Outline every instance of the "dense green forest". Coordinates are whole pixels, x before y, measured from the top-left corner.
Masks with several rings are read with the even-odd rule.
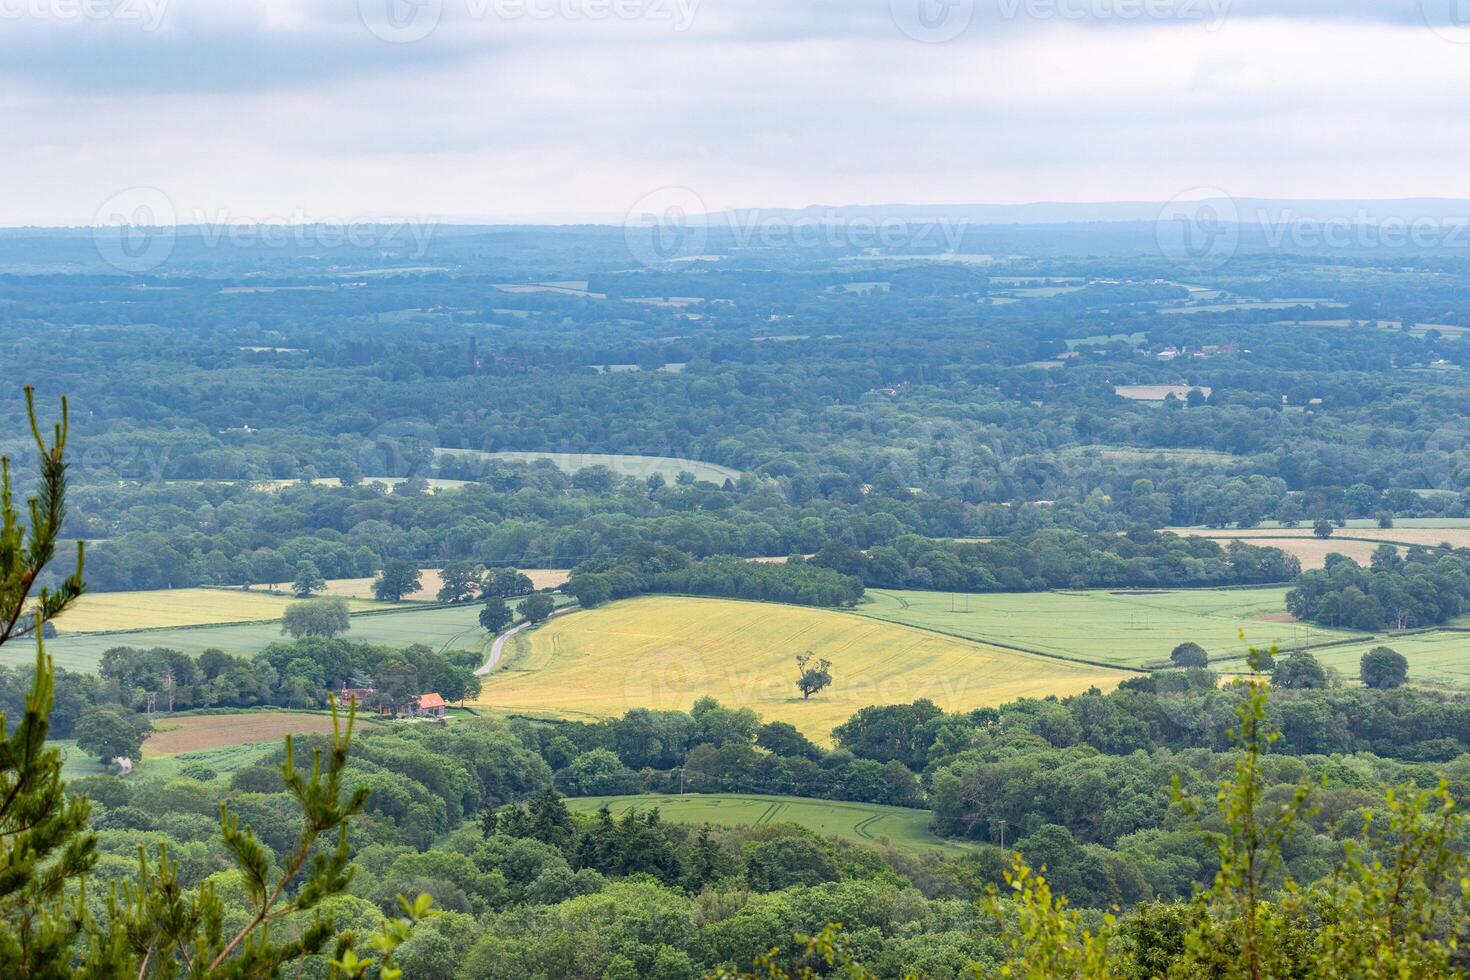
[[[1463,260],[1426,258],[1424,269],[1387,268],[1368,256],[1326,263],[1299,256],[1248,257],[1189,279],[1203,301],[1177,283],[1178,269],[1156,259],[1017,259],[986,265],[880,260],[857,270],[839,256],[778,249],[692,271],[598,272],[595,230],[578,235],[541,232],[539,273],[494,248],[466,255],[467,238],[444,237],[442,271],[325,277],[278,255],[281,268],[259,269],[248,252],[215,255],[215,265],[135,278],[36,272],[0,276],[0,349],[49,397],[66,391],[79,409],[70,534],[94,540],[93,587],[109,589],[271,581],[279,562],[314,561],[328,577],[366,575],[387,558],[570,567],[590,557],[617,557],[633,541],[672,545],[694,556],[811,554],[830,541],[865,549],[906,536],[993,536],[1059,528],[1090,532],[1184,525],[1467,514],[1465,348],[1456,329],[1466,318]],[[599,458],[598,454],[659,455],[719,464],[744,475],[716,483],[666,479]],[[436,449],[572,453],[581,472]],[[1198,392],[1159,403],[1122,399],[1116,387],[1154,383]],[[471,481],[461,491],[428,493],[423,482],[386,495],[371,477]],[[356,488],[301,486],[270,495],[241,481],[341,478]],[[24,431],[13,390],[0,405],[7,433]],[[585,290],[512,292],[542,280],[587,282]]]
[[[1334,626],[1371,630],[1391,628],[1400,630],[1443,623],[1461,614],[1470,598],[1470,577],[1467,573],[1467,555],[1464,549],[1413,549],[1403,558],[1393,546],[1381,546],[1374,552],[1368,569],[1340,555],[1332,556],[1324,569],[1303,573],[1288,596],[1288,609],[1299,618]]]

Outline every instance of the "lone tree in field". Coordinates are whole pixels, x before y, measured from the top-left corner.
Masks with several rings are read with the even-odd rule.
[[[143,717],[128,718],[117,707],[97,706],[85,710],[75,725],[74,732],[78,748],[96,757],[106,765],[119,757],[141,761],[141,750],[145,738],[152,728]]]
[[[1385,690],[1401,687],[1407,680],[1408,665],[1405,657],[1387,646],[1377,646],[1362,656],[1360,663],[1360,677],[1364,685],[1370,688]]]
[[[381,601],[401,601],[404,596],[418,591],[421,587],[420,571],[414,563],[401,559],[388,561],[373,583],[373,591],[376,598]]]
[[[294,594],[297,598],[306,599],[317,593],[324,592],[328,585],[314,562],[307,560],[298,564],[296,571],[296,578],[292,588]]]
[[[1204,667],[1208,665],[1208,655],[1203,647],[1193,641],[1187,641],[1176,646],[1170,654],[1170,658],[1174,665],[1181,668]]]
[[[534,591],[535,586],[530,577],[513,568],[503,568],[488,572],[484,584],[484,594],[488,596],[497,596],[506,598],[529,594]]]
[[[285,581],[291,573],[289,565],[283,557],[273,550],[263,549],[251,562],[253,576],[259,581],[268,585],[273,591],[277,584]]]
[[[441,571],[441,585],[436,598],[441,602],[458,603],[472,601],[480,595],[483,587],[483,572],[481,568],[468,562],[453,562],[446,565]]]
[[[1326,539],[1332,536],[1334,529],[1332,522],[1325,518],[1319,518],[1314,522],[1313,529],[1313,534],[1320,539]]]
[[[303,637],[333,637],[350,629],[350,620],[346,600],[336,597],[307,600],[289,605],[283,617],[282,633],[288,633],[294,638],[299,639]]]
[[[830,673],[831,661],[824,659],[814,661],[814,654],[809,651],[795,658],[800,672],[797,683],[804,699],[808,699],[832,683],[832,678]]]
[[[529,596],[518,604],[517,610],[527,621],[533,624],[540,624],[549,618],[554,610],[555,605],[552,597],[541,592]]]
[[[487,599],[479,615],[479,622],[484,629],[493,634],[497,634],[509,626],[514,617],[510,608],[504,600],[496,595]]]
[[[1272,672],[1272,686],[1284,689],[1325,689],[1328,685],[1328,676],[1322,665],[1309,651],[1301,650],[1288,654],[1277,661]]]
[[[594,608],[604,604],[612,598],[612,583],[607,575],[599,573],[580,573],[572,576],[562,590],[575,597],[579,605],[586,609]]]

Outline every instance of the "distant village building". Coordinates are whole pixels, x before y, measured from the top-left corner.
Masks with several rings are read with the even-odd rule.
[[[415,697],[402,707],[401,712],[403,716],[411,718],[419,717],[445,719],[447,706],[442,696],[436,692],[427,692]],[[392,705],[383,703],[372,697],[377,693],[374,688],[366,686],[344,686],[338,692],[338,703],[345,706],[354,703],[361,707],[374,702],[380,715],[388,716],[393,714]]]
[[[417,697],[403,707],[404,717],[415,718],[439,718],[444,721],[445,706],[443,697],[437,693],[421,693]],[[391,714],[391,708],[385,707],[378,711],[382,714]]]
[[[359,705],[366,705],[369,696],[375,693],[375,689],[370,687],[349,687],[344,685],[339,692],[338,703],[345,706],[354,702]]]

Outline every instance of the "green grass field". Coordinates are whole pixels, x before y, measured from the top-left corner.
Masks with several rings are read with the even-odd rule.
[[[180,777],[182,767],[191,763],[200,763],[217,773],[214,784],[226,788],[233,772],[253,766],[283,744],[281,738],[257,742],[202,750],[146,759],[134,771],[134,778],[142,777],[168,779]],[[55,740],[48,743],[63,752],[63,777],[68,780],[103,774],[107,771],[96,758],[77,748],[74,740]]]
[[[61,634],[110,632],[159,627],[177,627],[280,619],[287,607],[297,600],[290,596],[223,588],[183,588],[160,590],[86,593],[54,621]],[[389,607],[388,603],[350,599],[348,607],[354,612]]]
[[[1348,638],[1355,634],[1260,619],[1284,613],[1285,588],[1139,592],[1099,591],[968,595],[918,591],[868,590],[867,600],[855,609],[858,614],[1049,654],[1139,667],[1166,660],[1173,647],[1187,639],[1201,644],[1214,657],[1227,657],[1249,645],[1317,643]],[[1245,630],[1245,645],[1238,639],[1239,630]]]
[[[947,841],[929,832],[930,811],[887,806],[783,796],[728,794],[686,794],[667,796],[654,795],[575,798],[565,801],[572,812],[591,813],[606,803],[615,815],[622,815],[635,808],[644,811],[657,807],[663,820],[677,824],[739,826],[793,823],[825,836],[834,836],[865,844],[887,843],[898,849],[912,852],[927,850],[965,851],[964,845]]]
[[[1316,649],[1312,653],[1321,663],[1338,671],[1343,681],[1351,683],[1358,680],[1361,656],[1376,646],[1387,646],[1402,654],[1409,663],[1409,684],[1470,690],[1470,633],[1444,630],[1435,631],[1396,636],[1386,634],[1356,643]],[[1245,664],[1243,660],[1217,665],[1224,670],[1245,670]],[[1464,625],[1470,625],[1469,618]]]
[[[1057,455],[1080,456],[1097,455],[1106,459],[1150,459],[1156,457],[1174,460],[1196,461],[1206,463],[1225,463],[1240,460],[1239,456],[1216,450],[1189,448],[1164,449],[1092,444],[1070,447],[1059,451]]]
[[[165,647],[195,656],[212,647],[237,655],[251,655],[273,642],[286,640],[276,622],[254,624],[157,629],[120,633],[94,633],[53,638],[46,641],[46,648],[58,666],[75,671],[95,671],[104,651],[120,645],[142,648]],[[422,643],[437,649],[481,649],[487,638],[477,619],[482,605],[470,603],[459,606],[429,609],[408,609],[368,615],[353,615],[350,629],[344,636],[349,640],[399,646]],[[35,653],[32,645],[17,643],[0,648],[0,663],[33,663]]]
[[[507,451],[501,452],[440,448],[435,450],[436,455],[467,457],[483,460],[499,460],[515,462],[534,462],[538,460],[548,460],[565,472],[572,473],[594,466],[605,466],[620,475],[642,478],[658,473],[671,483],[675,481],[681,472],[689,472],[698,480],[722,484],[726,479],[738,480],[741,475],[740,471],[716,464],[683,458],[612,454]]]

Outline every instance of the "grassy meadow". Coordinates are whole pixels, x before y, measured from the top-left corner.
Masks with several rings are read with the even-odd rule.
[[[949,711],[1003,703],[1019,697],[1073,694],[1095,686],[1109,689],[1129,675],[1123,671],[1039,657],[852,614],[805,607],[714,599],[648,596],[556,619],[512,638],[500,668],[486,679],[478,705],[496,713],[583,718],[617,715],[633,707],[686,710],[701,696],[710,695],[731,706],[751,706],[767,720],[789,721],[814,739],[828,740],[831,728],[865,705],[929,698]],[[796,690],[795,656],[808,651],[832,661],[833,685],[805,702]]]
[[[1372,552],[1385,543],[1394,544],[1402,550],[1415,545],[1430,547],[1446,544],[1459,548],[1470,547],[1470,520],[1451,518],[1425,518],[1397,520],[1394,528],[1379,528],[1375,520],[1350,520],[1347,527],[1334,529],[1334,533],[1326,539],[1316,538],[1310,525],[1291,528],[1268,526],[1252,528],[1173,528],[1165,529],[1179,535],[1205,537],[1227,546],[1232,539],[1259,545],[1277,547],[1298,557],[1304,568],[1322,568],[1328,554],[1339,553],[1365,565],[1369,562]]]
[[[1381,529],[1375,519],[1365,518],[1356,518],[1347,520],[1343,528],[1334,528],[1334,535],[1347,534],[1354,532],[1405,529],[1470,529],[1470,518],[1442,517],[1423,517],[1421,518],[1394,518],[1394,529]],[[1311,533],[1311,526],[1299,524],[1297,528],[1285,528],[1277,521],[1263,521],[1256,528],[1242,529],[1246,533],[1274,530],[1286,530],[1293,533]],[[1431,490],[1419,490],[1415,492],[1442,494],[1451,491]]]
[[[1254,545],[1278,548],[1298,558],[1303,569],[1324,568],[1327,555],[1335,553],[1344,555],[1363,565],[1368,564],[1372,553],[1381,543],[1344,537],[1320,539],[1312,535],[1309,529],[1304,535],[1287,530],[1258,533],[1247,533],[1230,530],[1222,531],[1194,528],[1171,528],[1172,532],[1182,536],[1208,538],[1227,548],[1233,540],[1241,540]]]
[[[184,764],[195,763],[205,765],[227,780],[230,774],[253,764],[279,746],[287,734],[328,733],[333,729],[330,713],[263,710],[254,710],[224,714],[167,716],[154,716],[155,730],[143,744],[143,759],[136,772],[152,777],[172,778]],[[55,743],[62,750],[64,775],[69,778],[100,774],[105,770],[99,761],[78,748],[73,740],[61,740]],[[355,731],[378,726],[369,719],[358,718]]]
[[[1138,385],[1114,385],[1115,394],[1125,399],[1136,401],[1153,401],[1164,402],[1170,394],[1181,400],[1186,399],[1190,391],[1197,389],[1208,397],[1213,389],[1205,386],[1158,384],[1142,384]]]
[[[1470,547],[1470,526],[1457,519],[1444,519],[1431,523],[1422,524],[1399,521],[1394,528],[1379,528],[1375,522],[1362,522],[1362,526],[1352,526],[1360,522],[1350,522],[1347,528],[1334,528],[1334,533],[1326,539],[1316,539],[1310,526],[1291,528],[1270,528],[1266,527],[1242,529],[1169,528],[1173,533],[1201,535],[1219,539],[1232,537],[1253,542],[1266,538],[1268,543],[1295,538],[1305,538],[1319,540],[1328,545],[1347,545],[1353,542],[1365,542],[1375,546],[1382,543],[1392,543],[1404,546],[1419,545],[1432,548],[1446,542],[1454,547]]]
[[[964,851],[965,847],[938,837],[929,831],[930,811],[871,804],[752,794],[713,794],[691,793],[679,795],[652,795],[570,798],[566,802],[571,812],[590,813],[607,804],[614,815],[620,816],[634,809],[646,811],[657,807],[664,822],[697,825],[707,824],[734,827],[792,823],[822,835],[838,837],[867,845],[883,841],[900,850],[911,852],[930,850]]]
[[[374,576],[360,578],[328,579],[325,595],[362,599],[373,599]],[[403,598],[407,601],[434,601],[442,584],[440,569],[420,568],[421,588]],[[569,569],[520,569],[522,573],[530,578],[535,588],[540,589],[559,587],[567,581],[570,575]]]
[[[1353,634],[1279,621],[1285,614],[1285,587],[1274,588],[1127,592],[1098,591],[956,595],[950,593],[869,589],[866,601],[857,607],[857,614],[985,641],[1013,645],[1047,654],[1141,667],[1166,660],[1173,647],[1186,639],[1200,643],[1213,657],[1226,657],[1250,645],[1317,643],[1350,638]],[[1241,630],[1245,631],[1245,644],[1238,638]]]
[[[212,647],[237,655],[252,655],[271,643],[285,639],[277,622],[171,628],[122,633],[65,634],[46,641],[46,649],[59,667],[79,671],[95,671],[103,652],[117,646],[172,648],[195,656]],[[410,607],[351,617],[351,628],[343,637],[354,641],[399,646],[422,643],[437,649],[479,649],[486,645],[487,636],[477,621],[482,605],[474,602],[456,606],[426,609]],[[33,663],[35,649],[26,644],[8,644],[0,650],[0,663]]]
[[[252,489],[264,492],[276,493],[288,488],[307,484],[323,487],[342,487],[342,481],[336,477],[319,477],[312,479],[213,480],[169,480],[164,482],[171,485],[245,485]],[[430,493],[458,489],[468,485],[473,481],[452,479],[424,478]],[[362,485],[381,484],[391,493],[411,478],[399,476],[363,476]]]
[[[287,596],[232,589],[201,588],[85,594],[54,621],[60,634],[113,632],[127,630],[190,626],[280,619],[288,605],[297,600]],[[377,602],[349,601],[349,607],[354,611],[385,607]]]
[[[217,781],[212,784],[222,789],[228,786],[229,779],[235,772],[249,767],[260,761],[281,744],[280,739],[199,750],[180,754],[148,757],[146,747],[144,761],[134,769],[135,775],[163,779],[177,778],[184,766],[195,763],[206,766],[217,774]],[[78,748],[73,740],[53,740],[49,743],[61,751],[63,759],[63,777],[68,780],[104,774],[110,771],[94,757]]]
[[[482,460],[500,460],[514,462],[534,462],[546,459],[565,472],[572,473],[594,466],[604,466],[622,476],[645,478],[658,472],[670,483],[675,481],[681,472],[689,472],[698,480],[722,484],[726,479],[737,480],[742,476],[739,470],[711,463],[682,458],[617,454],[541,452],[527,451],[502,451],[496,452],[462,449],[439,448],[435,450],[436,455],[466,457]]]
[[[1470,690],[1470,633],[1451,630],[1432,630],[1426,632],[1401,635],[1384,634],[1355,643],[1316,649],[1312,653],[1323,664],[1337,671],[1345,682],[1352,683],[1358,680],[1362,655],[1378,646],[1388,646],[1403,655],[1409,663],[1409,684]],[[1222,670],[1245,670],[1244,660],[1214,665]],[[1470,625],[1470,618],[1466,618],[1463,625]]]

